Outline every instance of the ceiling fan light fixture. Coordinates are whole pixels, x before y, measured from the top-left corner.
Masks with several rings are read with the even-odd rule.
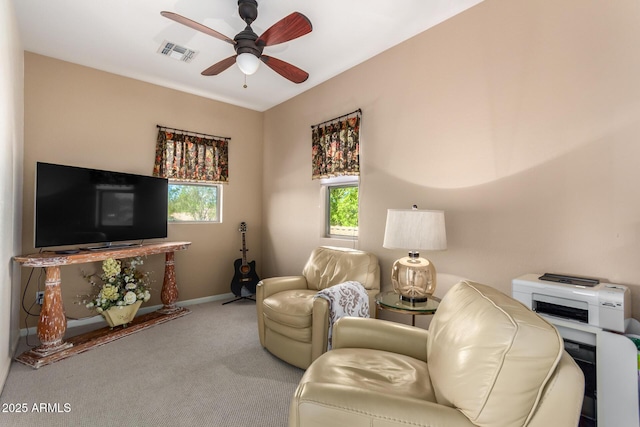
[[[246,75],[251,75],[255,73],[258,69],[260,64],[260,59],[251,53],[240,53],[236,58],[236,62],[240,70]]]

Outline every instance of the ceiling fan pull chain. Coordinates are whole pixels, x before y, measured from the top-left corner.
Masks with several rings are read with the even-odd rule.
[[[247,77],[246,73],[245,75],[244,73],[244,83],[243,88],[246,89],[248,87],[246,83]]]

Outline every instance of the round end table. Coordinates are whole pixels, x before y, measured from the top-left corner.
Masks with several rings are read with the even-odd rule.
[[[378,309],[387,310],[403,314],[408,314],[412,316],[412,326],[415,326],[415,315],[433,315],[436,311],[440,302],[440,299],[436,297],[430,297],[427,301],[421,302],[410,302],[401,300],[399,294],[397,294],[393,291],[379,293],[375,296],[376,310],[376,318],[378,317],[377,312]]]

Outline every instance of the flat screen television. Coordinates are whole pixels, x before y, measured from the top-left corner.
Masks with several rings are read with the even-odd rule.
[[[100,243],[104,247],[113,243],[167,237],[168,180],[164,178],[38,162],[36,168],[35,211],[35,248]]]

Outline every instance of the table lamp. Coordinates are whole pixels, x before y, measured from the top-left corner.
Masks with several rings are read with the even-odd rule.
[[[404,249],[409,250],[408,256],[395,261],[392,268],[391,277],[394,291],[400,295],[400,299],[412,303],[425,301],[434,293],[436,286],[436,271],[433,263],[427,259],[420,257],[419,250],[443,250],[447,249],[444,212],[437,210],[419,210],[414,204],[413,209],[388,209],[383,247],[391,249]]]

